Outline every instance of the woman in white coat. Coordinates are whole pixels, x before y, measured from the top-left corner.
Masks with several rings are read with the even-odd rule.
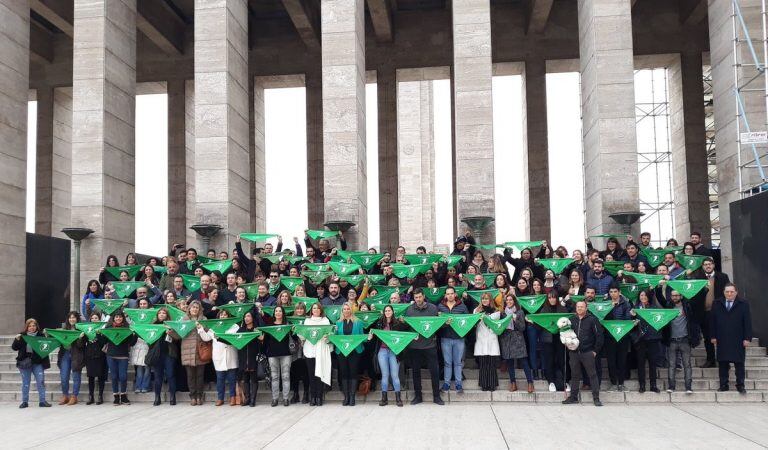
[[[201,339],[206,342],[213,340],[212,359],[216,373],[217,400],[215,405],[220,406],[224,404],[225,392],[226,383],[229,387],[230,406],[236,406],[236,391],[238,360],[238,352],[236,348],[224,342],[215,339],[216,333],[212,329],[206,330],[199,322],[197,325],[197,331]],[[240,327],[234,323],[226,332],[226,334],[236,333]],[[219,319],[231,318],[226,310],[220,310],[218,314]]]
[[[323,402],[323,383],[330,386],[331,382],[331,347],[326,336],[314,344],[300,337],[303,341],[303,353],[306,360],[310,382],[310,406],[322,406]],[[304,320],[304,325],[331,325],[330,321],[325,315],[322,305],[319,302],[312,305],[310,316]]]
[[[481,320],[476,327],[476,340],[474,350],[474,356],[478,358],[479,364],[479,384],[482,391],[495,391],[498,386],[498,375],[496,365],[498,359],[500,355],[500,349],[497,335]],[[495,307],[491,295],[487,293],[482,294],[480,303],[477,307],[474,312],[488,315],[491,319],[498,320],[501,314]]]

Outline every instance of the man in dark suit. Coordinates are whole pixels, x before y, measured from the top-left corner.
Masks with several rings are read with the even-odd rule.
[[[745,374],[745,349],[751,341],[752,337],[751,317],[749,305],[745,300],[739,297],[736,286],[729,282],[724,289],[724,298],[719,298],[714,301],[710,315],[710,330],[711,343],[716,346],[719,371],[720,387],[718,391],[729,391],[728,380],[730,363],[734,363],[737,390],[742,394],[746,392],[744,384]]]
[[[724,273],[716,271],[714,261],[711,257],[707,257],[703,262],[701,268],[693,272],[688,278],[691,279],[708,280],[707,290],[703,290],[690,300],[693,308],[694,319],[700,324],[704,336],[704,340],[706,351],[706,361],[698,367],[705,368],[716,367],[716,363],[714,347],[710,340],[709,324],[710,320],[709,318],[714,300],[722,296],[726,285],[730,282],[729,276]]]

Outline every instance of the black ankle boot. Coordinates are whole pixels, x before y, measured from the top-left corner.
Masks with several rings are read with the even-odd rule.
[[[343,401],[342,405],[345,406],[349,406],[350,404],[350,398],[348,388],[349,384],[349,380],[342,380],[341,383],[341,389],[343,396]]]
[[[120,394],[120,401],[121,403],[126,405],[130,405],[131,403],[128,399],[126,394]]]
[[[309,401],[309,406],[316,406],[317,404],[316,397],[313,396]]]
[[[299,400],[299,395],[298,390],[294,390],[290,399],[290,403],[293,404],[297,403],[301,400]]]
[[[386,406],[388,403],[387,392],[382,392],[381,401],[380,399],[379,406]]]
[[[89,393],[88,402],[87,400],[86,405],[90,405],[95,403],[94,396],[92,393],[90,395]]]
[[[173,391],[170,395],[170,396],[169,404],[172,406],[176,405],[176,393],[174,392]]]
[[[395,397],[396,405],[399,407],[403,407],[403,403],[401,397],[401,392],[395,392]]]
[[[98,397],[96,403],[98,405],[100,405],[104,403],[103,396],[103,392],[99,392]]]
[[[356,404],[356,388],[357,390],[356,384],[357,383],[352,380],[348,380],[348,388],[349,406],[355,406]]]
[[[309,403],[310,399],[309,391],[308,390],[304,390],[301,401],[302,404],[306,404]]]
[[[120,394],[113,394],[114,396],[113,405],[115,405],[117,406],[121,404]]]
[[[153,406],[159,406],[161,403],[161,395],[156,393],[154,399]]]

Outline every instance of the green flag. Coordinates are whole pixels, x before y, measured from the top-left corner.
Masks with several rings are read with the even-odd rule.
[[[281,253],[273,253],[271,254],[263,254],[257,255],[261,258],[268,260],[269,262],[273,264],[277,264],[283,259],[284,255]]]
[[[256,331],[248,332],[241,332],[230,334],[217,334],[216,338],[220,341],[224,341],[226,343],[231,345],[237,349],[237,350],[241,350],[252,341],[262,335],[262,332],[257,329]]]
[[[198,255],[196,259],[196,261],[200,263],[201,265],[204,264],[214,262],[216,261],[216,259],[201,255]]]
[[[632,276],[636,278],[639,283],[644,283],[648,284],[650,288],[654,288],[658,286],[661,280],[665,279],[665,275],[641,274],[637,274],[633,273]]]
[[[463,337],[470,331],[471,331],[483,316],[482,314],[479,313],[475,314],[449,314],[450,326],[459,337]]]
[[[263,306],[261,307],[261,311],[266,315],[271,316],[269,317],[274,317],[274,312],[276,305],[274,306]],[[295,306],[284,306],[285,314],[288,315],[292,314],[295,310]]]
[[[69,349],[74,342],[79,338],[83,331],[76,330],[60,329],[44,329],[44,333],[49,336],[57,340],[61,345],[65,349]]]
[[[132,324],[131,329],[142,339],[149,345],[153,344],[157,341],[165,336],[167,328],[163,325],[155,324]]]
[[[245,289],[247,298],[252,301],[258,297],[258,283],[248,283],[238,286]]]
[[[127,327],[114,327],[112,328],[103,328],[97,331],[106,337],[110,341],[115,345],[119,345],[126,339],[133,334],[133,330]]]
[[[696,255],[685,255],[681,253],[676,255],[676,259],[685,270],[689,270],[694,271],[701,267],[702,263],[708,256]]]
[[[671,280],[666,282],[667,286],[681,294],[685,298],[689,300],[695,296],[704,288],[708,286],[708,280]]]
[[[478,302],[481,302],[482,294],[488,293],[491,295],[492,303],[496,297],[499,293],[499,289],[486,289],[484,290],[467,290],[466,293],[471,297]]]
[[[323,283],[327,278],[334,275],[334,272],[330,271],[308,271],[304,270],[301,275],[307,278],[316,285]]]
[[[367,251],[348,251],[337,249],[336,253],[340,257],[341,257],[343,262],[349,262],[350,259],[355,255],[368,255]]]
[[[293,325],[299,324],[303,324],[306,317],[304,316],[297,316],[293,315],[295,316],[290,316],[286,317],[288,324]]]
[[[589,302],[587,305],[588,310],[600,320],[602,321],[613,308],[614,306],[611,301],[595,301],[593,302]]]
[[[280,283],[284,286],[292,293],[294,292],[297,286],[303,283],[303,278],[299,277],[292,277],[284,276],[280,278]]]
[[[441,302],[445,295],[446,289],[445,285],[442,287],[428,288],[424,288],[423,291],[426,299],[432,303],[436,304]]]
[[[620,261],[604,261],[604,269],[615,278],[617,275],[619,270],[623,270],[624,262]]]
[[[620,290],[621,294],[628,298],[632,302],[636,302],[638,298],[641,291],[645,290],[650,288],[650,285],[645,283],[620,283]]]
[[[485,284],[485,285],[491,287],[491,286],[495,286],[495,281],[496,277],[501,274],[495,273],[484,273],[480,275],[484,278]],[[475,280],[471,280],[472,282]]]
[[[408,316],[404,317],[405,322],[415,331],[425,338],[429,338],[435,334],[447,321],[450,317],[450,315],[443,315],[441,316]]]
[[[442,258],[442,261],[446,263],[447,267],[450,268],[456,266],[461,260],[462,262],[463,256],[461,255],[450,255]]]
[[[61,345],[59,341],[52,337],[34,336],[26,335],[26,334],[22,336],[24,340],[33,350],[36,354],[42,358],[46,358],[47,356]]]
[[[653,249],[649,247],[642,249],[642,252],[646,257],[651,267],[655,268],[663,263],[664,255],[669,251],[666,249]]]
[[[224,310],[228,312],[230,316],[238,318],[242,318],[246,312],[251,311],[255,307],[255,303],[231,303],[218,306],[217,305],[217,309]]]
[[[384,254],[370,254],[367,253],[363,254],[352,254],[351,258],[353,262],[358,264],[367,271],[371,270],[384,258]]]
[[[396,303],[392,304],[388,304],[393,308],[395,317],[402,317],[410,305],[410,303]],[[382,306],[381,310],[385,309]]]
[[[345,356],[347,356],[369,339],[367,334],[362,334],[342,335],[334,334],[328,336],[329,341]]]
[[[332,270],[337,274],[341,276],[350,275],[359,271],[361,267],[359,264],[350,264],[339,262],[330,262],[329,265]]]
[[[380,284],[384,282],[386,277],[382,274],[368,274],[367,277],[370,284]]]
[[[372,330],[373,334],[379,338],[391,351],[397,355],[399,355],[413,340],[418,338],[418,334],[413,332],[389,331],[375,329]]]
[[[492,331],[497,335],[501,335],[507,327],[513,317],[512,314],[500,319],[494,319],[489,315],[483,315],[482,319],[484,324]]]
[[[296,334],[302,337],[314,345],[318,343],[324,336],[332,334],[335,327],[332,325],[312,325],[298,324],[294,326]]]
[[[178,308],[174,306],[170,305],[165,305],[166,310],[167,308],[168,314],[169,316],[172,321],[177,321],[182,320],[182,319],[186,314],[185,312]]]
[[[209,272],[218,271],[223,274],[229,271],[232,267],[232,259],[226,259],[204,264],[202,266],[203,269]]]
[[[307,230],[306,233],[310,238],[316,240],[325,238],[325,239],[333,237],[339,234],[338,231],[315,230]]]
[[[105,270],[119,280],[120,278],[120,273],[124,271],[128,273],[129,280],[133,280],[138,274],[141,270],[143,266],[139,265],[126,265],[128,266],[105,267]]]
[[[131,295],[134,291],[140,287],[145,285],[145,282],[141,281],[136,281],[118,282],[116,281],[111,283],[115,291],[116,297],[122,299],[126,298]]]
[[[124,301],[123,297],[119,299],[91,299],[91,301],[94,305],[97,308],[105,314],[110,315],[123,306]]]
[[[197,321],[207,329],[213,330],[216,335],[225,334],[229,332],[233,325],[237,325],[240,321],[240,319],[236,317],[231,318],[215,319],[206,319]]]
[[[326,316],[331,323],[335,323],[340,319],[342,312],[343,305],[329,305],[323,307]]]
[[[307,258],[303,256],[289,256],[284,258],[286,260],[292,265],[296,265],[297,263],[302,262],[307,260]]]
[[[604,327],[611,335],[618,342],[619,341],[630,332],[635,325],[636,322],[632,320],[604,320],[600,322]]]
[[[364,311],[362,312],[356,312],[354,313],[357,318],[363,322],[364,328],[368,328],[374,323],[381,317],[381,311]]]
[[[299,303],[304,303],[307,311],[311,310],[311,306],[319,301],[317,298],[309,297],[293,296],[292,299],[294,306],[298,304]]]
[[[152,267],[155,274],[163,274],[167,273],[167,267],[158,265],[157,265],[152,266]]]
[[[182,339],[187,337],[196,327],[194,322],[189,320],[180,320],[176,321],[165,321],[164,324],[168,326],[178,334]]]
[[[504,247],[503,245],[493,244],[476,244],[478,243],[472,245],[478,249],[485,250],[494,250],[497,248]]]
[[[307,263],[303,265],[306,270],[313,271],[326,272],[330,270],[330,267],[328,263]]]
[[[397,288],[393,287],[385,287],[387,286],[381,288],[377,287],[376,290],[377,294],[367,296],[364,300],[364,302],[370,305],[379,304],[385,304],[389,303],[389,300],[392,293],[397,292]]]
[[[518,297],[518,302],[520,305],[527,313],[532,314],[536,313],[543,305],[547,298],[546,294],[540,294],[536,295],[532,295],[522,296]]]
[[[532,249],[541,246],[544,242],[540,240],[538,241],[515,241],[505,242],[503,246],[511,248],[517,252],[521,253],[523,249],[528,248]]]
[[[83,322],[75,324],[75,328],[80,331],[84,333],[89,340],[92,341],[96,339],[98,330],[104,328],[107,324],[104,322]]]
[[[148,324],[154,321],[156,317],[159,308],[145,309],[131,308],[127,308],[123,311],[133,324]]]
[[[288,334],[290,333],[291,329],[291,325],[275,325],[271,326],[258,327],[258,330],[271,336],[277,341],[283,341]],[[299,319],[303,322],[304,318],[299,316],[298,320]]]
[[[578,302],[586,299],[586,296],[584,295],[580,295],[572,294],[574,295],[569,294],[569,298],[574,304]]]
[[[539,313],[537,314],[530,314],[526,316],[526,318],[553,334],[558,333],[559,329],[557,325],[557,321],[562,317],[570,318],[573,315],[569,313]]]
[[[269,295],[272,296],[276,297],[280,288],[282,285],[279,283],[269,287]]]
[[[412,279],[421,274],[422,274],[431,269],[431,264],[418,264],[414,265],[392,264],[391,266],[395,277],[400,278]]]
[[[634,308],[636,314],[656,330],[659,331],[673,320],[680,314],[680,310],[675,308],[669,309]]]
[[[241,233],[239,238],[254,242],[262,242],[267,240],[278,236],[277,234],[263,233]]]
[[[573,262],[573,258],[554,258],[550,259],[539,259],[538,262],[540,264],[546,269],[552,270],[556,274],[554,275],[559,275],[565,268]]]
[[[194,292],[200,289],[201,282],[199,277],[193,275],[185,274],[180,274],[183,280],[183,284],[186,289],[191,292]]]
[[[357,275],[353,275],[343,276],[339,278],[349,283],[351,286],[355,287],[359,285],[360,283],[364,281],[367,276],[368,275],[360,274],[355,274]]]
[[[405,260],[408,261],[409,264],[414,265],[428,264],[431,266],[436,262],[440,261],[443,257],[441,254],[427,253],[424,254],[408,254],[404,255]]]
[[[625,239],[627,238],[627,234],[616,234],[604,233],[606,234],[601,234],[589,236],[590,239],[595,238],[606,238],[604,239],[612,238],[621,239]]]

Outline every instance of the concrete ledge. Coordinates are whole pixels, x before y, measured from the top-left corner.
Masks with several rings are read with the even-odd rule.
[[[634,392],[625,392],[625,399],[627,403],[670,403],[670,394],[665,392],[656,393],[648,391],[644,393]]]
[[[503,391],[496,391],[492,393],[492,402],[515,402],[532,403],[536,402],[536,392],[528,394],[526,390],[521,391],[519,390],[515,392]]]
[[[601,402],[606,403],[625,403],[625,392],[600,392],[600,398]],[[591,391],[580,391],[581,401],[584,403],[593,403],[593,397]]]
[[[695,392],[691,394],[687,394],[683,391],[676,391],[671,394],[671,401],[674,403],[685,403],[708,402],[716,402],[716,397],[715,392],[706,391],[700,392]]]
[[[752,402],[763,402],[763,393],[752,391],[748,391],[744,394],[741,394],[737,391],[728,391],[724,392],[715,392],[716,396],[716,401],[719,403]]]
[[[453,391],[443,395],[443,400],[447,400],[451,402],[490,402],[492,399],[492,391],[476,391],[472,392],[466,391],[462,394],[459,394]]]

